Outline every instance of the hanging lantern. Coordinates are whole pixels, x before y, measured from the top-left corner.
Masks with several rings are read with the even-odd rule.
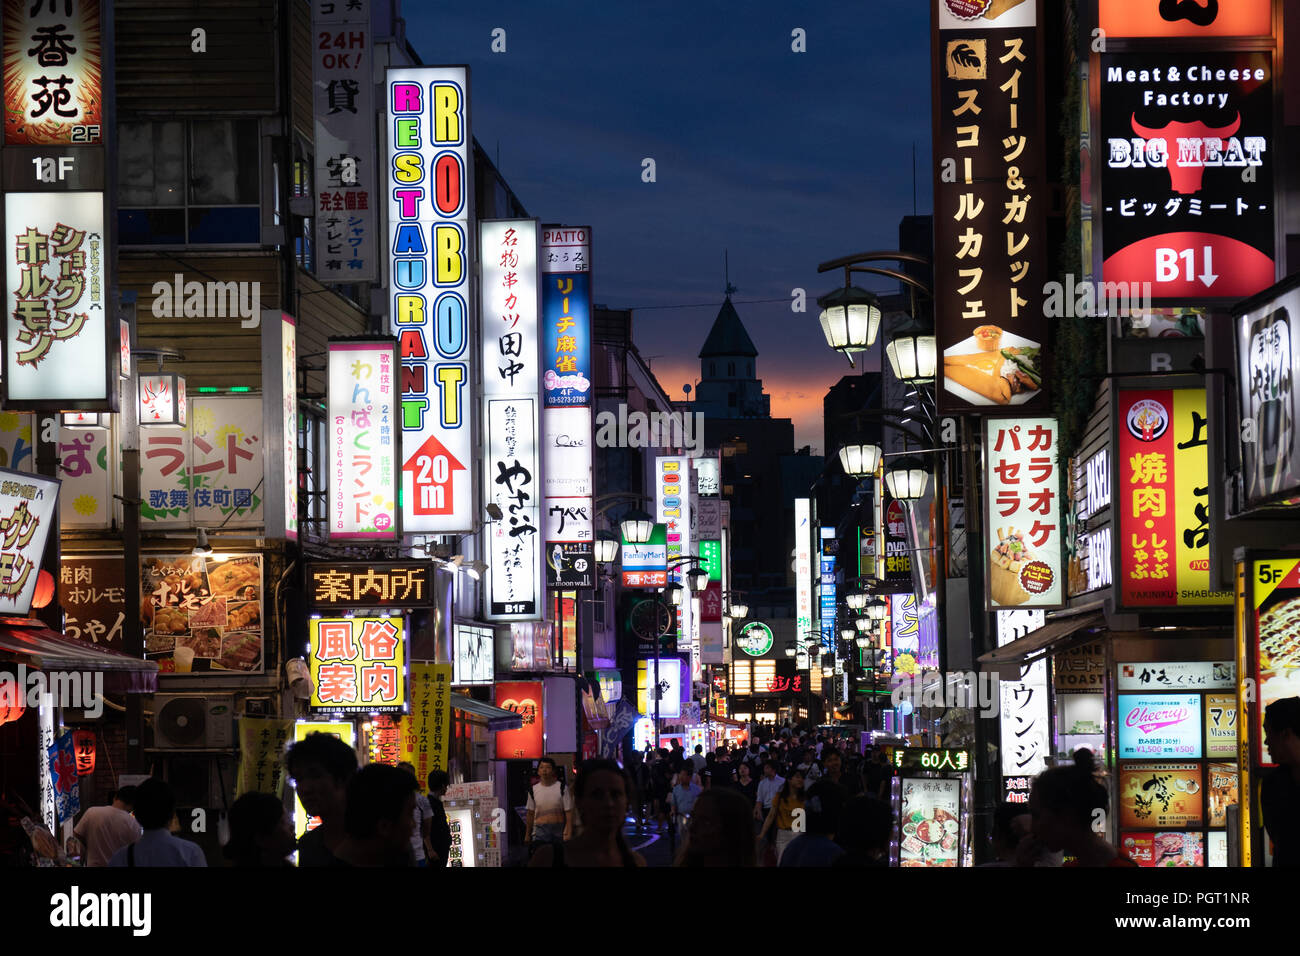
[[[65,412],[62,416],[62,424],[66,427],[75,428],[107,430],[109,426],[110,413],[82,412]]]
[[[73,734],[74,751],[78,776],[86,776],[94,773],[96,758],[96,740],[95,733],[90,730],[75,730]]]
[[[25,711],[24,695],[27,688],[20,687],[14,674],[0,674],[0,725],[18,720]]]
[[[185,379],[177,374],[140,375],[139,384],[139,422],[141,426],[156,425],[186,425],[186,409],[187,405]]]
[[[49,605],[54,596],[55,584],[52,575],[47,570],[41,570],[38,575],[32,601],[32,608],[43,608]]]

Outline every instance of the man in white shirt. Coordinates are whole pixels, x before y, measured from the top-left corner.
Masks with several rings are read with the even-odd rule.
[[[764,820],[771,808],[772,802],[786,781],[776,773],[776,764],[770,761],[764,764],[763,775],[758,784],[755,805],[755,819]]]
[[[414,816],[415,828],[410,840],[416,867],[426,867],[428,858],[433,853],[430,841],[433,821],[433,811],[429,798],[417,790],[415,812]],[[396,766],[418,779],[414,765],[408,762],[401,762]]]
[[[110,796],[110,805],[93,807],[86,810],[73,832],[85,848],[85,866],[90,867],[105,867],[116,851],[138,841],[142,833],[142,828],[131,812],[134,805],[136,786],[124,786]]]
[[[152,778],[139,785],[135,797],[135,817],[144,831],[138,841],[115,852],[108,862],[108,867],[207,867],[206,859],[200,847],[193,842],[177,838],[170,833],[168,827],[175,814],[175,796],[169,785],[160,779]]]
[[[560,843],[572,838],[573,799],[558,776],[554,760],[548,757],[541,757],[538,764],[540,782],[530,787],[526,807],[526,825],[525,842],[530,848],[530,852],[542,843]]]

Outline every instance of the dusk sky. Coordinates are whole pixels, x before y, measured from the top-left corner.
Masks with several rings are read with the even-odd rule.
[[[818,3],[809,8],[769,0],[740,4],[660,2],[651,5],[575,2],[456,5],[408,2],[404,4],[409,39],[427,64],[468,63],[471,67],[471,129],[531,214],[546,222],[592,226],[594,301],[616,308],[635,308],[633,338],[671,398],[699,379],[698,351],[724,297],[724,250],[729,250],[735,304],[759,351],[756,370],[772,400],[773,416],[794,418],[796,443],[823,452],[821,403],[826,390],[851,369],[824,344],[814,298],[835,288],[843,273],[816,274],[818,262],[871,249],[896,249],[898,220],[913,212],[912,148],[916,147],[916,212],[931,212],[928,6],[911,0]],[[807,290],[807,312],[791,312],[791,290]],[[491,53],[492,30],[505,29],[507,52]],[[863,278],[857,284],[882,292],[895,291],[893,282]],[[657,182],[642,182],[644,158],[655,159]],[[805,30],[807,53],[792,52],[794,29]]]

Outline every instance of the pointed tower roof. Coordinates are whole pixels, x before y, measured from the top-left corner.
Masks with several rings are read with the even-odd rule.
[[[742,356],[755,357],[758,353],[728,295],[727,296],[699,354],[700,359],[711,356]]]

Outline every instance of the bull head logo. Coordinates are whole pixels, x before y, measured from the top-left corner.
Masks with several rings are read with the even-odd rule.
[[[1162,140],[1166,145],[1167,165],[1173,191],[1183,195],[1195,194],[1201,189],[1204,166],[1203,141],[1207,139],[1219,139],[1218,150],[1224,150],[1226,139],[1237,132],[1241,125],[1240,112],[1229,126],[1219,129],[1212,128],[1201,122],[1170,122],[1160,129],[1149,128],[1138,123],[1135,113],[1131,119],[1132,130],[1146,140]],[[1168,146],[1172,141],[1177,144],[1176,150],[1169,150]]]
[[[1174,22],[1185,19],[1197,26],[1208,26],[1216,20],[1219,9],[1219,0],[1206,0],[1203,4],[1195,0],[1160,0],[1158,12],[1165,21]]]

